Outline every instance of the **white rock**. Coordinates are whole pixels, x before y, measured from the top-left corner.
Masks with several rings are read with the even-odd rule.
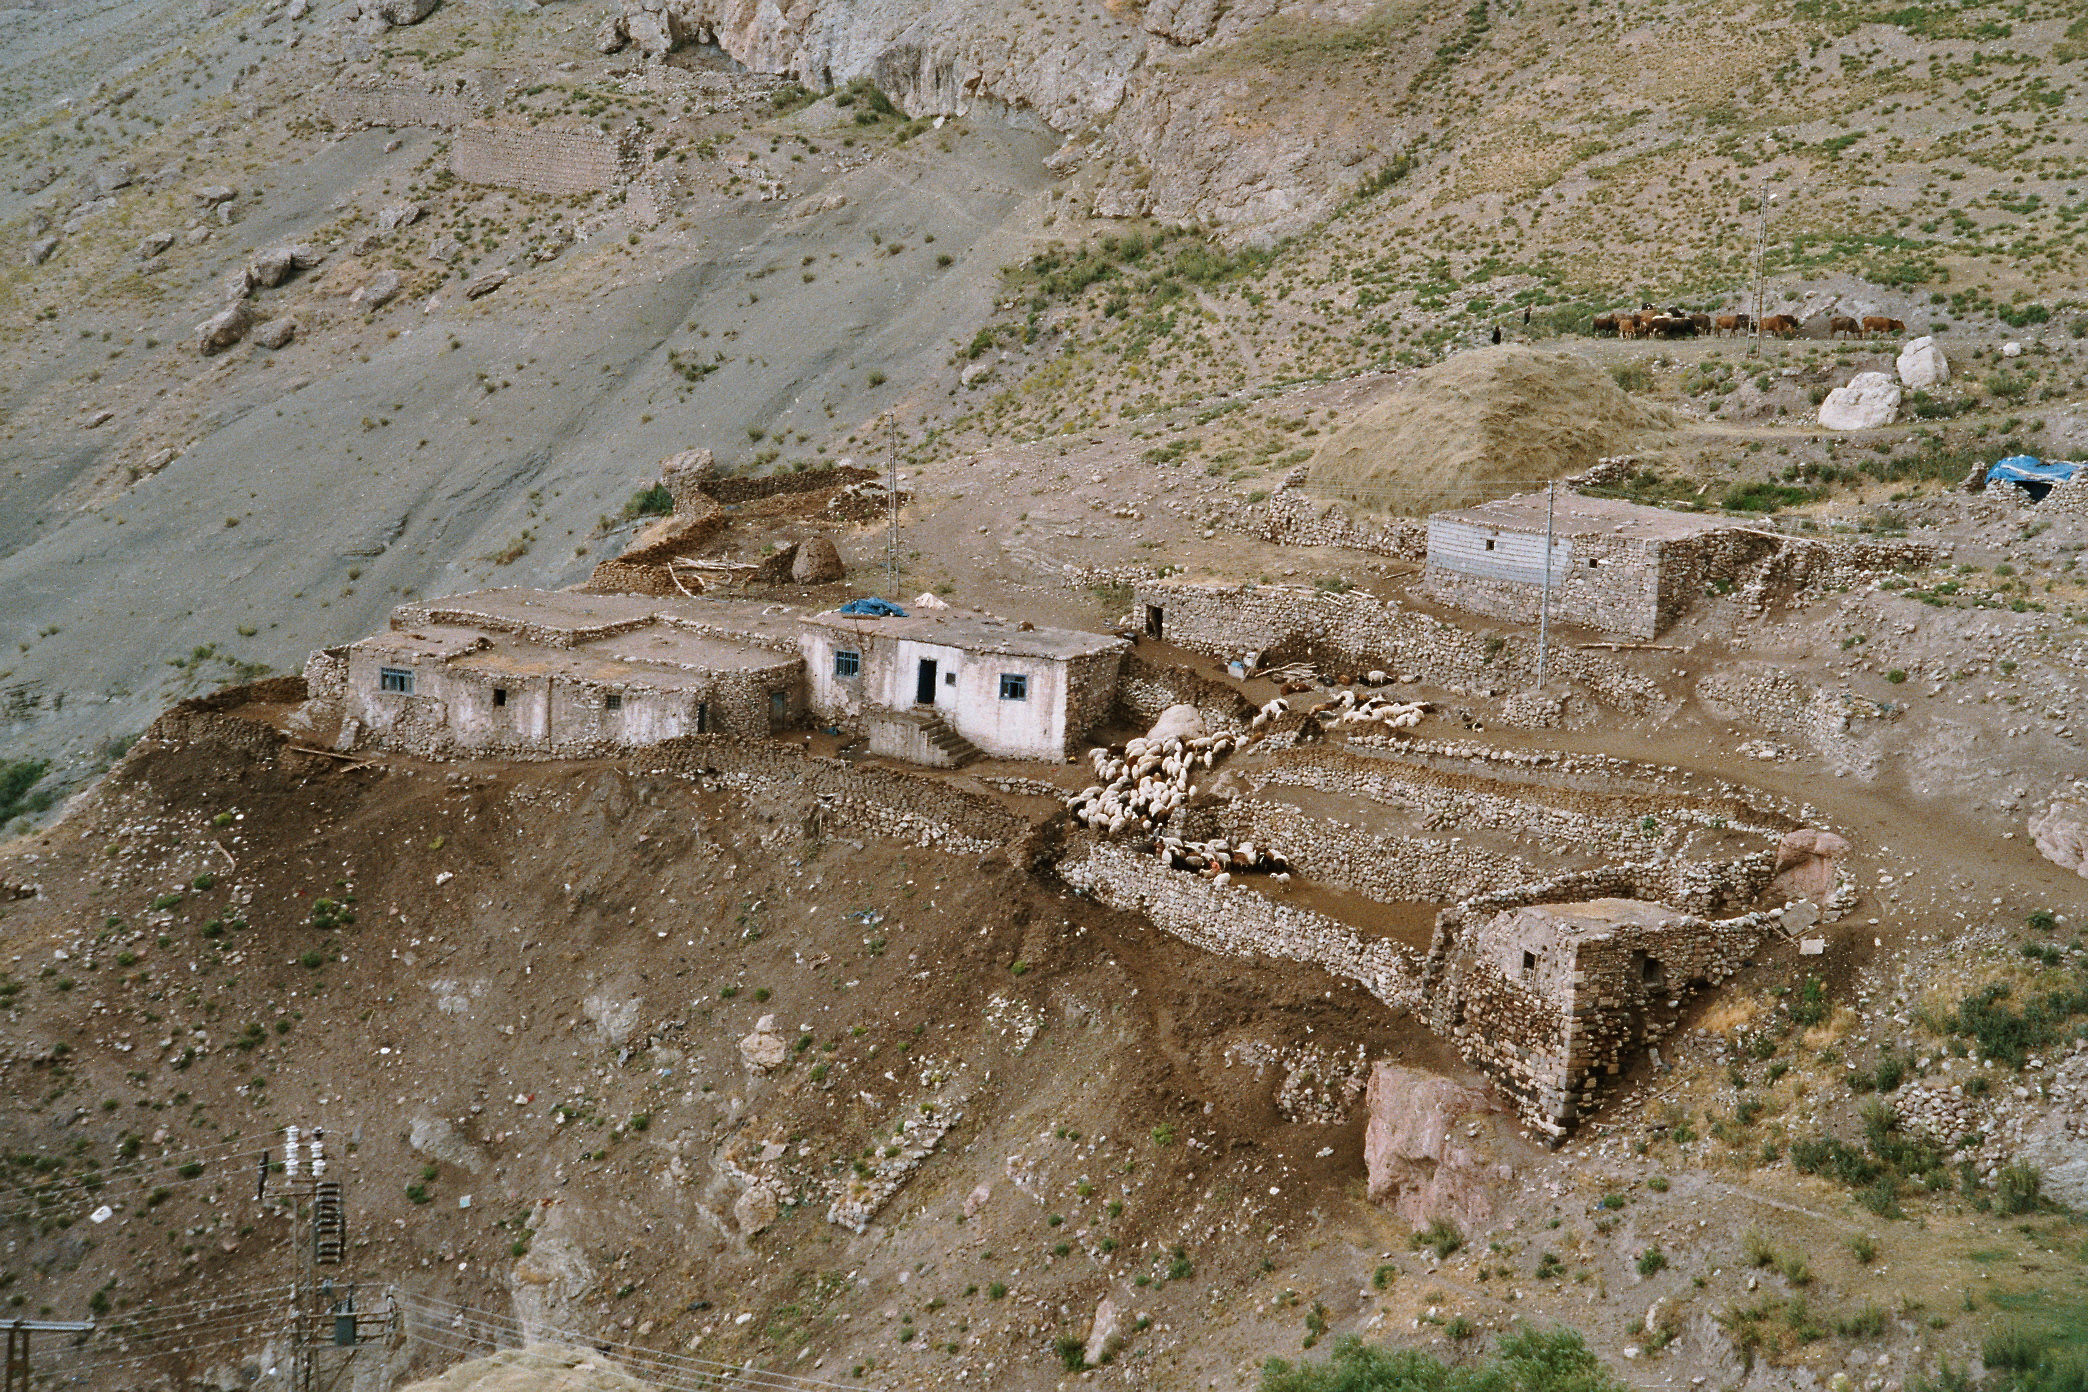
[[[1884,373],[1866,372],[1855,375],[1847,386],[1830,391],[1819,409],[1819,422],[1825,428],[1844,431],[1870,429],[1890,424],[1896,419],[1902,395],[1900,384]]]
[[[1911,390],[1919,390],[1948,381],[1951,374],[1945,353],[1932,336],[1924,336],[1912,340],[1903,347],[1896,361],[1896,370],[1902,385]]]
[[[2023,345],[2016,341],[2010,341],[2003,344],[2001,350],[2001,355],[2006,358],[2013,358],[2021,356],[2023,352]]]
[[[413,223],[421,217],[423,211],[420,205],[409,201],[386,206],[379,211],[375,219],[380,231],[390,232]]]

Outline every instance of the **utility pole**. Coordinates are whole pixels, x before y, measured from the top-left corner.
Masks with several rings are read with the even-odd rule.
[[[79,1322],[36,1320],[15,1320],[6,1323],[7,1338],[4,1382],[5,1392],[30,1392],[31,1378],[30,1351],[30,1334],[35,1331],[73,1333],[91,1333],[97,1327],[93,1321]]]
[[[1543,576],[1540,610],[1540,637],[1537,670],[1537,686],[1541,690],[1545,684],[1548,652],[1548,625],[1552,564],[1556,486],[1556,480],[1552,480],[1547,487],[1547,522],[1544,551],[1542,560]]]
[[[313,1392],[317,1379],[318,1349],[327,1344],[351,1348],[357,1344],[352,1285],[344,1302],[335,1299],[332,1280],[321,1280],[320,1268],[340,1266],[345,1258],[346,1217],[341,1182],[327,1179],[323,1129],[313,1128],[308,1133],[293,1124],[285,1130],[283,1196],[291,1200],[293,1224],[292,1252],[294,1265],[292,1318],[293,1388],[298,1392]],[[256,1199],[266,1198],[266,1154]],[[342,1310],[347,1310],[344,1340]]]
[[[888,597],[895,605],[899,600],[897,581],[898,537],[897,532],[898,501],[897,442],[896,417],[889,414],[886,419],[886,441],[888,458]]]
[[[1749,356],[1759,356],[1762,311],[1765,283],[1766,229],[1770,207],[1776,200],[1777,195],[1770,193],[1763,197],[1758,230],[1757,263],[1753,301],[1752,330]]]

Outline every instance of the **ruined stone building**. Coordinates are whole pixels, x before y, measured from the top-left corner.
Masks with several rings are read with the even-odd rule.
[[[1567,492],[1558,493],[1549,526],[1551,541],[1547,552],[1547,497],[1539,491],[1432,515],[1428,522],[1427,561],[1420,591],[1433,599],[1476,613],[1525,622],[1537,621],[1549,577],[1551,619],[1649,640],[1680,616],[1714,575],[1724,574],[1732,561],[1730,539],[1746,531],[1728,521]]]
[[[1438,1020],[1465,1057],[1489,1073],[1532,1126],[1553,1136],[1562,1135],[1640,1048],[1666,1038],[1695,990],[1724,981],[1742,966],[1765,931],[1757,914],[1721,921],[1698,918],[1656,902],[1605,897],[1585,902],[1532,904],[1499,912],[1456,937],[1435,992]]]
[[[514,589],[484,591],[398,606],[387,631],[314,655],[305,672],[311,694],[338,709],[342,748],[365,743],[435,756],[585,757],[701,734],[759,737],[812,719],[868,735],[874,752],[928,764],[957,764],[984,753],[999,757],[1062,760],[1113,705],[1124,640],[1067,630],[1037,628],[965,611],[885,618],[806,612],[784,604],[719,598]]]

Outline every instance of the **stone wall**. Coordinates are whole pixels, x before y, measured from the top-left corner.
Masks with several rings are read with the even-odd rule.
[[[832,836],[890,835],[954,854],[978,856],[1019,845],[1032,833],[1031,823],[994,797],[969,791],[934,778],[807,755],[776,741],[746,741],[717,737],[695,737],[664,742],[636,753],[629,762],[633,770],[710,780],[746,793],[755,806],[802,821],[809,834]]]
[[[1658,541],[1626,535],[1585,535],[1559,539],[1568,560],[1553,563],[1550,602],[1551,619],[1642,639],[1652,638],[1675,616],[1663,608],[1663,575],[1672,551],[1687,543]],[[1527,623],[1539,622],[1544,601],[1542,556],[1533,565],[1534,579],[1523,581],[1471,574],[1439,564],[1430,564],[1418,589],[1429,598],[1470,612]],[[1474,524],[1443,521],[1435,525],[1471,534]],[[1541,536],[1535,544],[1543,552]]]
[[[367,127],[418,127],[452,130],[473,120],[488,108],[488,99],[478,85],[465,79],[431,78],[416,80],[393,78],[367,78],[342,85],[324,96],[321,107],[327,119],[340,129],[351,130]]]
[[[1076,758],[1086,746],[1089,734],[1109,722],[1116,706],[1125,655],[1118,648],[1104,652],[1073,657],[1065,663],[1066,700],[1063,751],[1067,758]]]
[[[1755,727],[1830,754],[1845,752],[1856,720],[1892,720],[1903,712],[1900,706],[1818,686],[1783,672],[1767,671],[1715,672],[1699,681],[1696,694],[1712,712],[1726,719],[1743,720]]]
[[[1600,936],[1575,937],[1558,932],[1557,920],[1539,906],[1497,912],[1456,944],[1434,989],[1435,1025],[1475,1065],[1489,1074],[1533,1129],[1558,1137],[1613,1084],[1636,1047],[1659,1044],[1678,1025],[1685,1004],[1697,991],[1724,981],[1748,961],[1770,921],[1765,913],[1715,921],[1671,911],[1645,915],[1654,922],[1617,921]]]
[[[1140,616],[1150,604],[1165,611],[1163,638],[1185,648],[1227,658],[1258,649],[1267,661],[1312,660],[1336,671],[1382,669],[1446,685],[1520,690],[1535,683],[1536,636],[1489,638],[1358,590],[1341,593],[1295,586],[1245,584],[1230,586],[1141,579],[1133,581]],[[1655,684],[1610,658],[1553,644],[1548,675],[1553,680],[1577,682],[1605,704],[1628,713],[1641,713],[1656,706],[1661,696]]]
[[[1145,659],[1134,650],[1123,662],[1116,690],[1117,715],[1124,723],[1149,728],[1170,706],[1185,704],[1197,707],[1208,733],[1245,730],[1256,708],[1231,685],[1208,678],[1184,666]]]
[[[1317,912],[1283,904],[1239,883],[1223,886],[1197,875],[1165,868],[1152,854],[1083,835],[1057,866],[1061,878],[1070,886],[1110,906],[1143,915],[1158,928],[1202,950],[1235,957],[1263,957],[1308,963],[1357,984],[1394,1009],[1420,1009],[1424,965],[1418,953],[1385,939],[1365,939],[1353,929]]]
[[[346,695],[348,675],[348,647],[342,646],[313,651],[303,668],[303,678],[309,699],[339,704]]]
[[[1417,562],[1426,558],[1426,522],[1401,517],[1376,522],[1356,520],[1339,502],[1317,498],[1289,486],[1272,494],[1258,514],[1251,514],[1243,529],[1262,540],[1282,545],[1338,547],[1369,552]]]
[[[574,195],[612,188],[636,176],[643,168],[642,151],[633,135],[623,132],[605,132],[592,127],[498,121],[474,123],[458,127],[451,151],[451,171],[468,183],[500,186],[551,195]]]

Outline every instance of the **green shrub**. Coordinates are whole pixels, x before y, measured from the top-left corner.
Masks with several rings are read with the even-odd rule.
[[[674,509],[672,493],[662,484],[657,483],[636,493],[625,506],[624,513],[626,518],[671,515]]]
[[[1292,1364],[1273,1358],[1263,1367],[1259,1392],[1621,1392],[1624,1386],[1585,1345],[1578,1333],[1563,1327],[1523,1330],[1503,1335],[1484,1364],[1452,1368],[1417,1350],[1366,1344],[1352,1335],[1339,1340],[1325,1362]],[[1469,1320],[1453,1336],[1472,1333]]]
[[[1439,1217],[1425,1229],[1414,1234],[1411,1240],[1413,1247],[1433,1249],[1439,1260],[1445,1259],[1463,1246],[1464,1240],[1456,1225]]]
[[[1637,1259],[1636,1268],[1641,1278],[1649,1278],[1667,1267],[1668,1261],[1663,1251],[1657,1245],[1644,1250]]]

